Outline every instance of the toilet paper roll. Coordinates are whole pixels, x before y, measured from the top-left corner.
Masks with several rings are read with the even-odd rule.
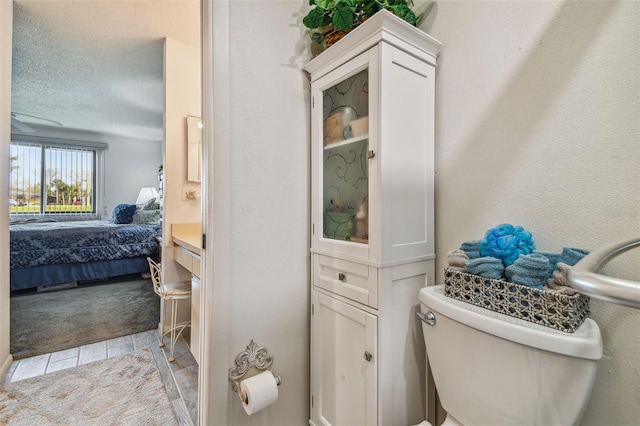
[[[243,401],[243,407],[247,414],[251,415],[276,402],[278,398],[278,388],[275,377],[270,371],[265,371],[246,380],[241,381],[240,386],[241,391],[246,395],[246,402]]]

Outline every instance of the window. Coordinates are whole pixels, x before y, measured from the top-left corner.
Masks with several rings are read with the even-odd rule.
[[[97,168],[100,147],[79,145],[75,143],[61,141],[57,143],[15,140],[10,143],[10,183],[9,194],[11,215],[57,215],[66,214],[86,216],[95,216],[97,210],[96,206]]]

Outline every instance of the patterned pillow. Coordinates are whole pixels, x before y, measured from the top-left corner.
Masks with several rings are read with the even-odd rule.
[[[160,209],[156,210],[139,210],[134,214],[132,223],[137,224],[143,224],[147,223],[156,224],[160,224],[162,216]]]
[[[132,222],[134,213],[136,212],[136,204],[129,204],[123,203],[118,205],[113,209],[111,217],[109,222],[116,224],[128,224]]]
[[[156,202],[156,198],[153,198],[151,199],[145,203],[141,210],[159,210],[160,208],[160,206],[158,202]]]

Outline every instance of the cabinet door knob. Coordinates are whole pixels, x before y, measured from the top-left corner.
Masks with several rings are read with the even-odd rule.
[[[345,274],[343,273],[338,273],[338,280],[340,281],[344,281],[346,278]]]
[[[375,152],[372,150],[368,150],[367,154],[367,158],[370,159],[374,158],[375,156]]]
[[[370,352],[366,351],[364,353],[364,359],[369,362],[370,362],[373,356]]]

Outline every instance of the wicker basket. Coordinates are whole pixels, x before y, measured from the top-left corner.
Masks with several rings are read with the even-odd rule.
[[[570,296],[546,290],[539,290],[501,280],[491,279],[446,268],[445,273],[445,295],[454,299],[527,321],[566,332],[572,333],[582,324],[589,314],[589,298],[582,294]]]

